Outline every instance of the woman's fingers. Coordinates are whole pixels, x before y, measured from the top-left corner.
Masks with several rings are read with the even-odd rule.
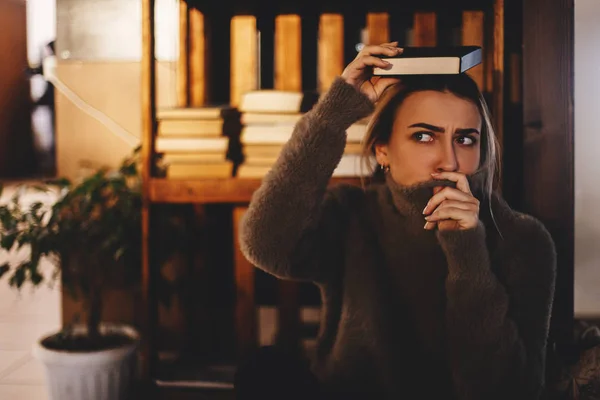
[[[445,208],[456,208],[469,211],[478,211],[478,207],[477,205],[473,203],[453,200],[445,200],[435,209],[436,211]]]
[[[387,78],[380,78],[375,81],[372,79],[373,83],[373,87],[374,89],[377,93],[380,98],[387,88],[401,82],[401,80],[397,78],[389,78],[385,77]]]
[[[392,65],[390,63],[375,56],[363,56],[355,61],[355,68],[361,70],[367,67],[371,67],[376,66],[382,68],[388,68]]]
[[[391,42],[378,45],[365,46],[356,57],[344,70],[341,76],[346,82],[362,92],[372,101],[376,102],[384,91],[390,86],[398,82],[398,79],[390,78],[386,78],[386,80],[371,80],[373,75],[373,67],[378,67],[384,69],[390,68],[391,64],[381,59],[381,57],[392,57],[401,53],[403,49],[397,48],[398,42]]]
[[[436,223],[434,222],[426,222],[424,226],[424,229],[427,230],[431,230],[435,228],[436,227]]]
[[[422,213],[426,215],[434,211],[442,202],[449,201],[456,201],[470,204],[474,206],[478,209],[479,207],[479,200],[470,194],[470,191],[468,194],[460,190],[449,187],[446,187],[431,198]]]
[[[451,207],[445,207],[437,210],[431,215],[426,217],[426,222],[436,222],[444,220],[453,220],[459,222],[460,227],[464,229],[472,228],[476,226],[478,222],[478,214],[471,210],[465,210],[461,208]]]
[[[392,44],[385,44],[383,45],[373,45],[365,46],[358,54],[356,58],[358,59],[364,56],[376,55],[392,57],[402,53],[403,49],[396,47]]]
[[[471,194],[469,183],[467,179],[466,175],[460,173],[454,172],[442,172],[440,173],[432,173],[431,175],[436,179],[444,179],[452,181],[457,183],[457,189],[465,193]]]

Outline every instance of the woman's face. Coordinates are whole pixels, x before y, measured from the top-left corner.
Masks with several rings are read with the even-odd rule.
[[[457,172],[469,175],[476,171],[480,163],[480,149],[482,120],[477,105],[447,92],[429,91],[414,92],[406,98],[396,112],[395,118],[389,143],[376,145],[376,155],[379,165],[389,165],[392,178],[399,184],[407,186],[427,181],[432,179],[431,172]]]

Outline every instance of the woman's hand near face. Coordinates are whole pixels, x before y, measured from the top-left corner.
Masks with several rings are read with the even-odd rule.
[[[353,61],[346,67],[341,76],[346,82],[352,85],[366,95],[372,102],[376,102],[384,91],[390,86],[401,81],[396,78],[389,78],[373,77],[373,67],[387,68],[391,65],[377,56],[386,56],[391,57],[396,56],[402,53],[402,49],[397,47],[398,42],[391,42],[382,44],[377,46],[375,45],[366,46],[361,50]]]
[[[437,174],[431,174],[436,179],[446,179],[457,183],[457,188],[446,187],[437,193],[433,195],[423,212],[427,221],[424,228],[430,230],[434,229],[437,224],[438,230],[464,230],[473,229],[477,226],[479,219],[479,210],[480,202],[471,192],[467,178],[464,174],[453,172],[444,172]]]

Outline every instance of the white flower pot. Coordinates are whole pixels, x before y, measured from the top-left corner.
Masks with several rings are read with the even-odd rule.
[[[124,334],[135,340],[132,344],[118,348],[89,352],[75,352],[51,350],[44,347],[41,343],[44,338],[35,343],[33,347],[34,357],[41,361],[45,368],[50,400],[125,400],[130,396],[137,369],[136,351],[139,341],[139,335],[135,329],[126,326],[103,324],[101,328],[101,332],[109,331]],[[80,332],[84,328],[77,328]]]

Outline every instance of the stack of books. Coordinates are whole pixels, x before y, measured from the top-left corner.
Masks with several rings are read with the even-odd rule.
[[[308,109],[312,107],[316,101],[316,97],[301,92],[272,90],[257,90],[245,93],[242,97],[239,107],[241,114],[241,122],[242,128],[240,136],[240,140],[244,156],[243,164],[237,169],[237,178],[262,178],[271,168],[277,159],[283,146],[289,139],[296,124]]]
[[[302,117],[318,100],[318,96],[311,93],[269,90],[261,90],[244,93],[239,107],[242,127],[240,139],[244,155],[244,160],[237,170],[237,178],[263,178],[270,170],[278,158],[284,145],[291,137],[296,124]],[[347,131],[347,143],[344,155],[333,175],[335,177],[354,177],[368,175],[368,169],[362,166],[361,144],[366,132],[368,119],[364,119],[352,125]]]
[[[230,142],[239,139],[240,124],[237,110],[226,106],[221,107],[183,108],[162,109],[157,112],[158,130],[156,141],[156,152],[162,154],[162,163],[166,168],[166,177],[176,179],[213,178],[227,178],[233,176],[233,162],[228,157]]]

